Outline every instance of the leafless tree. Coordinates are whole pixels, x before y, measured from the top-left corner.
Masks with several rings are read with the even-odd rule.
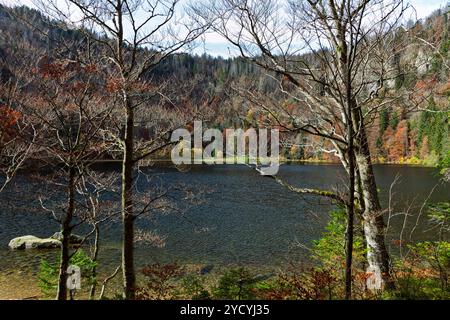
[[[279,85],[279,89],[296,107],[292,109],[285,105],[267,103],[268,97],[253,93],[249,96],[271,115],[272,124],[293,132],[303,132],[326,139],[328,143],[328,151],[335,154],[349,174],[350,193],[355,185],[355,207],[362,218],[367,246],[368,271],[371,275],[368,280],[368,288],[376,290],[391,285],[389,259],[384,240],[384,222],[371,160],[367,135],[367,126],[374,118],[378,111],[388,107],[405,97],[392,93],[392,82],[398,75],[394,61],[406,46],[396,34],[402,27],[402,18],[409,7],[401,0],[285,1],[281,2],[241,0],[220,0],[213,3],[198,1],[191,6],[193,19],[201,23],[210,22],[213,30],[228,40],[242,56],[266,70]],[[349,231],[351,226],[353,208],[349,208]],[[348,241],[350,250],[351,236],[349,232]]]
[[[134,202],[136,167],[139,161],[150,156],[168,145],[167,134],[187,119],[178,113],[176,124],[169,120],[163,130],[159,130],[144,144],[136,145],[136,119],[139,108],[145,107],[150,108],[156,99],[160,101],[167,101],[158,84],[149,81],[149,73],[166,57],[189,44],[203,33],[204,27],[185,24],[177,14],[178,0],[54,0],[39,0],[35,2],[43,11],[74,26],[90,30],[94,42],[102,48],[101,55],[105,63],[109,65],[109,91],[120,105],[117,131],[122,134],[114,134],[114,130],[109,130],[109,138],[115,141],[117,148],[121,155],[122,167],[122,200],[123,244],[122,265],[124,298],[134,299],[135,276],[133,252],[134,224],[136,217]],[[159,115],[155,110],[147,109],[146,114],[150,117]],[[178,104],[169,103],[166,108],[174,107]]]
[[[37,131],[34,125],[29,120],[23,112],[21,104],[23,97],[20,97],[21,87],[25,84],[21,82],[24,78],[25,70],[18,67],[15,76],[6,67],[6,63],[0,62],[0,73],[2,73],[2,69],[9,71],[10,75],[7,79],[0,80],[0,180],[0,193],[9,184],[19,169],[21,169],[34,150],[32,142],[37,138]]]
[[[95,299],[98,284],[97,281],[97,267],[99,255],[101,247],[100,244],[102,231],[102,227],[116,220],[119,216],[120,212],[120,208],[117,204],[116,197],[119,193],[119,186],[118,182],[120,178],[114,171],[110,172],[101,172],[90,169],[80,178],[76,188],[81,200],[79,207],[83,208],[87,213],[85,221],[92,229],[90,233],[85,236],[82,242],[87,241],[90,236],[93,235],[93,241],[91,255],[91,259],[94,264],[91,275],[93,280],[90,290],[89,299]],[[105,287],[108,280],[103,285]]]
[[[61,226],[61,255],[57,295],[57,299],[62,300],[67,299],[67,270],[70,258],[74,253],[70,251],[70,241],[73,229],[85,222],[90,217],[89,211],[82,207],[77,192],[77,187],[88,172],[89,166],[97,159],[106,153],[108,146],[104,141],[100,131],[110,115],[113,105],[105,102],[104,97],[101,93],[103,84],[99,81],[99,70],[93,65],[82,65],[66,59],[42,57],[34,71],[32,84],[35,90],[22,93],[30,96],[29,103],[24,109],[31,121],[39,127],[42,134],[33,143],[36,149],[37,159],[51,172],[39,174],[38,177],[49,186],[48,193],[40,199],[43,208],[50,212],[52,216]]]
[[[37,137],[37,132],[32,124],[26,124],[21,113],[5,105],[0,106],[1,119],[0,138],[0,171],[1,175],[0,190],[1,193],[11,181],[19,169],[21,169],[33,150],[33,140]]]

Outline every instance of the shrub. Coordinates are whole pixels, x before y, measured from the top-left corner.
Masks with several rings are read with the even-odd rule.
[[[162,265],[158,263],[144,267],[141,272],[145,278],[145,285],[136,289],[136,298],[140,300],[161,300],[174,298],[175,294],[174,290],[176,287],[176,280],[180,278],[184,273],[184,268],[175,263]]]
[[[312,258],[316,261],[323,267],[327,269],[340,271],[344,270],[345,264],[345,241],[346,219],[346,213],[344,209],[338,209],[331,212],[330,215],[331,219],[325,228],[326,230],[321,239],[313,241]],[[365,261],[365,248],[362,236],[356,224],[355,225],[355,232],[353,248],[354,265],[360,264]]]
[[[193,300],[207,300],[211,299],[210,292],[205,288],[204,279],[201,278],[201,276],[194,274],[190,274],[183,278],[181,284],[183,291],[184,295],[188,297]]]
[[[235,300],[242,300],[255,299],[255,295],[254,291],[256,288],[256,284],[258,281],[252,275],[249,270],[242,267],[227,270],[220,278],[217,286],[214,290],[214,297],[218,299]]]
[[[417,244],[409,246],[410,252],[407,258],[401,259],[397,259],[395,263],[394,273],[396,280],[396,284],[395,289],[385,293],[385,298],[404,299],[450,299],[450,289],[448,283],[448,277],[450,270],[450,243],[446,242],[422,242]]]
[[[58,279],[58,267],[59,263],[57,262],[54,264],[49,263],[46,259],[41,259],[40,266],[38,276],[38,286],[40,289],[44,296],[48,297],[53,296],[56,294]]]
[[[56,293],[58,282],[59,271],[60,257],[58,257],[55,262],[56,263],[51,263],[45,260],[41,260],[38,276],[38,285],[45,297],[52,297],[56,295]],[[70,258],[69,265],[74,265],[79,267],[81,272],[81,278],[82,282],[88,286],[94,283],[97,280],[93,277],[93,273],[92,271],[96,264],[84,251],[80,249]]]
[[[336,298],[340,294],[335,291],[337,290],[339,285],[338,280],[335,276],[334,271],[335,270],[312,268],[307,270],[303,269],[287,272],[279,276],[279,289],[281,287],[286,294],[288,299],[315,300],[330,300]]]

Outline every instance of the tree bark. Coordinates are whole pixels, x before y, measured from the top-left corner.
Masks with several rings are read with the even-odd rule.
[[[63,220],[61,234],[62,232],[62,240],[60,260],[59,274],[58,279],[58,285],[56,299],[59,300],[67,300],[67,270],[69,266],[70,255],[69,254],[69,243],[71,232],[71,224],[75,208],[75,170],[72,166],[69,170],[68,197],[68,205],[66,215]]]
[[[345,87],[345,97],[346,103],[344,116],[347,132],[346,134],[348,143],[347,150],[348,174],[349,182],[347,210],[347,224],[345,236],[346,240],[345,247],[346,245],[345,285],[345,299],[350,301],[352,294],[352,271],[354,227],[355,195],[355,171],[356,166],[355,162],[354,133],[355,131],[353,113],[358,104],[352,95],[352,77],[351,70],[348,59],[348,46],[344,36],[345,30],[341,24],[337,23],[339,27],[338,31],[341,41],[339,55],[340,68],[342,73]]]
[[[373,166],[370,157],[370,152],[368,147],[368,143],[364,127],[362,125],[358,135],[358,148],[356,148],[356,160],[361,187],[363,204],[364,209],[362,214],[364,234],[367,247],[367,263],[368,261],[367,271],[370,275],[367,280],[367,288],[371,290],[381,290],[392,286],[390,271],[389,255],[385,244],[384,233],[385,226],[377,189],[376,181],[373,171]]]
[[[134,165],[133,158],[134,138],[133,134],[134,120],[134,111],[126,97],[125,99],[126,115],[126,122],[124,142],[125,146],[122,173],[122,208],[123,230],[122,266],[123,276],[123,295],[125,299],[134,299],[135,295],[135,283],[134,260],[134,226],[133,203],[133,171]]]
[[[94,251],[92,256],[92,260],[94,263],[97,262],[99,250],[100,240],[100,229],[98,225],[99,224],[95,224],[95,234],[94,247]],[[91,286],[89,298],[91,300],[95,299],[95,295],[97,287],[97,269],[95,263],[92,269],[92,270],[92,272],[93,282]]]
[[[355,195],[355,170],[356,166],[355,162],[353,136],[354,135],[353,128],[353,122],[351,118],[352,111],[354,104],[350,101],[348,104],[348,112],[349,116],[347,127],[348,125],[348,153],[349,175],[349,186],[348,195],[347,216],[346,239],[346,259],[345,282],[345,299],[350,300],[352,296],[352,272],[353,252],[354,230]]]

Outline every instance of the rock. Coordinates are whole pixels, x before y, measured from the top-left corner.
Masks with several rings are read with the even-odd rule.
[[[54,239],[43,239],[30,235],[19,237],[12,239],[9,243],[9,247],[14,250],[35,249],[42,249],[61,248],[61,241]]]
[[[75,234],[71,234],[69,239],[69,243],[72,244],[81,244],[84,238],[81,236]],[[49,238],[51,239],[55,239],[59,241],[62,241],[62,232],[56,232]]]
[[[419,50],[417,54],[417,55],[415,63],[417,75],[420,77],[424,76],[430,69],[431,65],[431,56],[422,50]]]

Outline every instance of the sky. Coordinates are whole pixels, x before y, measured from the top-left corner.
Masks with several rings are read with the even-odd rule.
[[[220,56],[227,57],[231,55],[235,55],[232,47],[219,34],[209,33],[203,37],[203,41],[199,42],[193,51],[197,54],[201,54],[205,53],[214,56]],[[439,8],[444,8],[450,0],[405,0],[408,2],[415,8],[418,20],[426,17]],[[33,7],[33,0],[0,0],[0,4],[4,4],[8,5],[15,4],[21,4]],[[187,0],[182,0],[181,3],[180,10],[183,4]]]
[[[235,52],[229,44],[220,35],[216,34],[208,34],[206,37],[205,45],[196,48],[196,52],[200,54],[204,52],[210,55],[215,56],[221,56],[226,57]],[[428,16],[437,9],[446,7],[450,0],[410,0],[406,2],[408,2],[414,7],[417,15],[417,19],[422,19]]]

